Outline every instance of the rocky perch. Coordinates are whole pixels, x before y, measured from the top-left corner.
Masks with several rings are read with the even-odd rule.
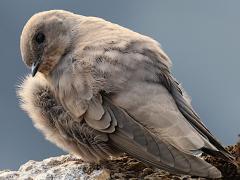
[[[83,162],[81,159],[78,159],[70,155],[61,155],[63,156],[49,158],[39,162],[31,160],[25,164],[20,167],[18,171],[14,171],[6,170],[0,171],[0,180],[82,180],[95,179],[99,180],[112,179],[130,179],[135,180],[139,179],[154,180],[161,179],[166,180],[170,179],[179,180],[200,179],[195,177],[185,176],[173,175],[161,170],[148,167],[147,166],[132,158],[127,156],[123,156],[108,161],[104,161],[98,164],[91,164]],[[204,159],[217,167],[221,170],[224,176],[224,179],[235,180],[240,179],[240,175],[236,168],[230,164],[225,162],[222,160],[203,155]],[[236,145],[227,147],[227,148],[234,156],[238,157],[240,165],[240,142]]]

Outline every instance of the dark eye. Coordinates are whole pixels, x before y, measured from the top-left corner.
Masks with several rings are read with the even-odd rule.
[[[39,44],[43,43],[45,40],[45,35],[44,34],[40,32],[41,33],[38,33],[35,37],[35,41]]]

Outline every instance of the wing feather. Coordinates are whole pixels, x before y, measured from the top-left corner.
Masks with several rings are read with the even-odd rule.
[[[212,155],[220,156],[230,161],[231,162],[233,162],[234,158],[225,149],[221,144],[212,134],[208,129],[203,123],[200,118],[197,114],[193,109],[189,102],[187,102],[186,97],[185,99],[183,95],[183,91],[180,87],[179,84],[171,75],[169,71],[163,69],[161,73],[159,75],[159,79],[162,85],[164,85],[172,96],[175,101],[177,106],[179,110],[190,124],[203,136],[207,138],[210,142],[212,144],[222,153],[216,153]],[[206,147],[203,147],[202,149],[206,148],[208,149],[210,148]],[[210,149],[213,152],[214,152],[211,148]]]
[[[110,108],[118,122],[118,125],[115,132],[108,134],[109,138],[109,142],[112,146],[129,154],[148,164],[161,168],[174,173],[184,174],[188,173],[194,175],[206,177],[216,176],[220,177],[221,173],[214,167],[201,159],[190,154],[180,151],[173,146],[167,142],[158,138],[142,125],[127,113],[124,109],[117,107],[111,103],[108,99],[104,98],[105,101],[103,105],[106,105]]]

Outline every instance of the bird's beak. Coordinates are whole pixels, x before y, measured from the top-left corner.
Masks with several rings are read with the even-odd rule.
[[[31,70],[32,76],[33,78],[38,71],[39,67],[41,63],[41,60],[36,60],[38,61],[35,61],[32,65]]]

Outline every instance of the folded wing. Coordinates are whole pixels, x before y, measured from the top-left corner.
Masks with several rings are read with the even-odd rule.
[[[207,177],[221,177],[221,173],[214,167],[201,159],[191,154],[191,153],[182,151],[178,149],[165,139],[161,139],[158,135],[154,133],[154,130],[149,129],[144,125],[133,117],[124,109],[118,106],[114,105],[112,101],[108,98],[103,96],[98,102],[102,104],[102,108],[96,109],[95,110],[95,114],[99,114],[96,111],[102,111],[102,118],[93,120],[93,117],[98,117],[95,115],[89,115],[93,113],[86,113],[85,118],[87,124],[91,127],[97,130],[108,134],[109,139],[108,143],[111,148],[125,152],[146,163],[166,170],[173,173],[186,174],[190,174],[198,176]],[[93,106],[97,107],[96,105]]]

